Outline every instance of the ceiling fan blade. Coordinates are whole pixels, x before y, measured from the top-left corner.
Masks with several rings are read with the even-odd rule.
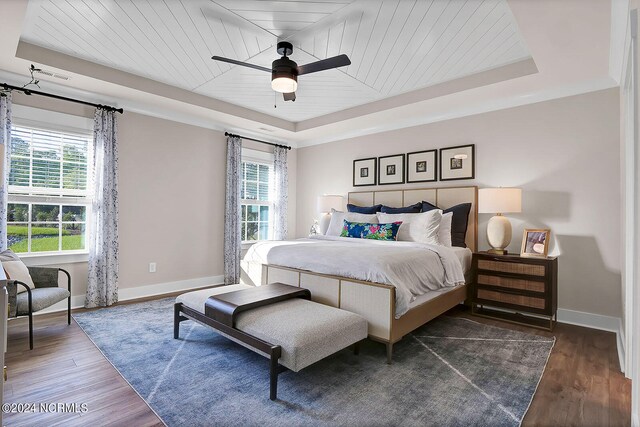
[[[296,97],[296,93],[294,92],[290,92],[292,93],[283,93],[284,102],[285,101],[294,101],[295,103]]]
[[[271,73],[273,71],[269,68],[268,68],[248,63],[231,59],[218,56],[213,56],[212,59],[215,60],[219,61],[247,67]]]
[[[349,65],[352,63],[346,54],[342,54],[337,56],[318,61],[300,66],[298,68],[298,75],[308,74],[316,72],[340,67]]]

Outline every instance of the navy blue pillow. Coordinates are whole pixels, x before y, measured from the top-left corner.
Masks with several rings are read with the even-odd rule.
[[[347,207],[348,212],[358,213],[363,214],[374,214],[381,211],[382,206],[381,204],[370,206],[360,206],[352,204],[348,204]]]
[[[420,213],[422,208],[422,203],[416,203],[416,204],[404,207],[396,208],[391,207],[383,205],[380,212],[391,214],[412,213]]]
[[[427,212],[434,209],[439,209],[438,207],[428,202],[424,201],[422,201],[422,205],[421,212]]]
[[[471,203],[461,203],[463,204],[456,205],[447,209],[443,210],[443,215],[452,212],[452,221],[451,230],[452,246],[467,248],[465,241],[468,223],[468,217],[471,207]],[[434,209],[439,209],[438,207],[428,202],[424,201],[422,203],[422,212],[427,212]]]

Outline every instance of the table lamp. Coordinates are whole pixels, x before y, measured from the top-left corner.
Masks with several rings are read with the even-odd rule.
[[[320,221],[320,232],[324,235],[328,229],[330,223],[331,217],[331,213],[332,209],[341,210],[343,202],[343,197],[338,195],[323,195],[317,197],[317,211],[322,215]]]
[[[479,190],[478,213],[491,213],[495,214],[489,221],[487,225],[487,240],[492,249],[488,253],[501,254],[507,254],[506,248],[510,243],[512,236],[512,229],[510,221],[501,214],[506,213],[517,213],[521,212],[521,189],[517,188],[485,188]]]

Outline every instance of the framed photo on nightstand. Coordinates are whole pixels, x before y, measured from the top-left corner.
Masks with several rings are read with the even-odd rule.
[[[550,235],[550,229],[525,229],[523,233],[523,238],[521,250],[521,257],[535,257],[546,258],[548,254]]]

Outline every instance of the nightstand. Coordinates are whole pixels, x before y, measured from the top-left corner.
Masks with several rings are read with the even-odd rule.
[[[476,315],[540,328],[552,331],[556,323],[557,301],[557,257],[537,258],[522,257],[518,255],[498,255],[485,252],[473,253],[472,270],[473,276],[471,298],[472,313]]]

